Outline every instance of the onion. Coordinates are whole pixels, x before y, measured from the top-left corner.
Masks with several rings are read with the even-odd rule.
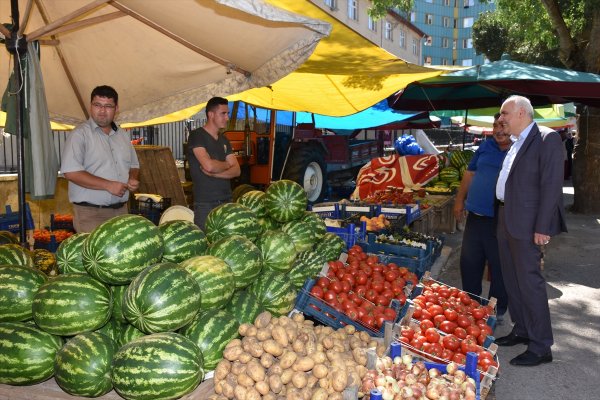
[[[393,363],[394,365],[401,364],[402,362],[402,357],[398,356],[397,356],[393,358]]]
[[[425,394],[428,399],[435,400],[439,398],[440,394],[436,386],[437,385],[429,385],[426,390]]]
[[[450,375],[454,375],[458,369],[458,364],[457,364],[454,362],[450,362],[446,367],[447,373]]]
[[[428,373],[430,377],[431,378],[435,378],[439,376],[440,376],[440,371],[436,368],[433,368],[429,369]]]
[[[392,390],[387,388],[385,388],[381,391],[382,393],[382,399],[385,400],[393,400],[394,398],[394,394]]]
[[[376,387],[373,380],[371,379],[363,379],[360,391],[364,393],[370,393],[370,391]]]
[[[386,378],[383,374],[379,374],[375,379],[375,381],[374,382],[377,387],[383,387],[386,383]]]
[[[413,391],[411,387],[407,386],[403,386],[400,391],[401,397],[407,399],[413,397]]]
[[[472,389],[467,389],[464,393],[464,399],[467,400],[474,400],[476,399],[476,395],[475,391],[471,390]]]
[[[381,371],[385,377],[394,377],[394,374],[392,369],[391,368],[387,368]]]
[[[426,390],[426,389],[423,384],[418,383],[410,386],[413,392],[413,397],[417,399],[420,399],[423,395],[423,394]]]
[[[413,358],[412,355],[408,354],[406,354],[402,356],[402,362],[403,364],[408,366],[412,365]]]
[[[466,376],[465,372],[461,370],[457,370],[455,374],[454,375],[454,383],[455,383],[459,385],[463,383],[461,382],[464,382],[466,378]]]

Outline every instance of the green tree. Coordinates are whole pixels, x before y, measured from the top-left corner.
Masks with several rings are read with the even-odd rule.
[[[389,10],[394,8],[398,8],[399,10],[407,13],[411,11],[413,7],[413,0],[371,0],[371,6],[368,11],[369,15],[375,19],[380,19],[386,16]]]
[[[476,50],[492,60],[496,60],[500,51],[506,52],[515,60],[536,64],[555,66],[585,72],[600,73],[600,0],[497,0],[497,8],[495,12],[482,16],[473,27],[473,39]],[[579,116],[577,142],[573,156],[573,181],[575,193],[573,211],[585,213],[600,213],[600,109],[579,105],[577,108]]]

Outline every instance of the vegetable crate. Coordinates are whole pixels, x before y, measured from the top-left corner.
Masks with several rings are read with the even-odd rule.
[[[369,254],[373,254],[378,256],[380,261],[385,264],[394,263],[400,266],[407,267],[410,271],[415,273],[419,279],[425,274],[432,265],[431,260],[433,252],[432,247],[428,244],[426,249],[422,249],[406,246],[393,245],[374,242],[375,235],[368,235],[368,242],[357,242],[365,252]]]
[[[163,197],[160,201],[155,201],[150,198],[142,200],[143,199],[132,200],[130,208],[130,214],[135,214],[140,215],[150,220],[156,225],[158,225],[163,212],[171,206],[171,198],[167,197]]]
[[[34,249],[44,249],[54,253],[56,252],[60,244],[61,243],[57,241],[55,236],[51,234],[50,241],[48,242],[44,242],[36,240],[34,242]]]
[[[366,224],[364,221],[359,224],[361,225],[356,225],[352,223],[347,224],[345,227],[339,227],[327,226],[327,231],[336,234],[344,240],[346,244],[346,248],[349,249],[354,245],[359,242],[365,240],[366,236]]]
[[[345,314],[335,309],[322,300],[312,295],[310,291],[317,281],[314,279],[308,279],[300,290],[297,297],[295,305],[295,310],[302,312],[305,316],[309,316],[326,325],[336,329],[340,329],[347,325],[352,325],[358,330],[367,332],[371,337],[383,337],[385,329],[383,325],[379,331],[364,325],[360,322],[352,319]],[[398,312],[394,322],[397,323],[403,317],[401,304],[397,299],[393,299],[389,306]]]
[[[19,234],[20,230],[19,212],[13,212],[10,205],[5,206],[6,214],[0,214],[0,230],[9,231],[15,234]],[[34,229],[34,225],[32,216],[29,205],[28,203],[25,203],[25,222],[26,230],[30,230]]]
[[[375,205],[364,205],[342,204],[342,217],[345,219],[358,219],[363,216],[370,218],[374,217],[379,215],[379,207]]]
[[[400,207],[394,207],[383,205],[378,205],[376,211],[377,215],[382,214],[389,220],[396,220],[405,217],[405,224],[410,224],[414,221],[419,218],[421,214],[420,205],[419,203],[415,204],[404,205]]]
[[[338,203],[321,203],[309,206],[309,210],[317,214],[320,218],[341,219],[342,215],[341,205]]]
[[[51,214],[50,219],[50,231],[61,230],[65,230],[69,231],[74,232],[73,220],[71,215],[60,215]]]

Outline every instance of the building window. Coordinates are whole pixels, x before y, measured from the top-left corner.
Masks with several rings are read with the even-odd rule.
[[[329,7],[332,11],[336,11],[337,10],[337,6],[336,1],[338,0],[324,0],[324,4]]]
[[[427,46],[432,46],[433,39],[432,36],[427,36],[426,40],[424,45]]]
[[[442,65],[448,65],[448,59],[446,58],[442,58]]]
[[[468,28],[472,27],[474,22],[474,18],[472,17],[465,17],[463,20],[463,28]]]
[[[385,26],[384,35],[385,39],[389,40],[393,40],[393,26],[391,22],[387,21],[385,21]]]
[[[463,0],[463,4],[465,8],[472,6],[474,6],[474,0]]]
[[[399,44],[401,48],[406,48],[406,34],[405,30],[401,29],[399,35]]]
[[[356,0],[348,0],[348,18],[352,20],[358,21],[358,1]]]
[[[369,15],[368,22],[368,26],[369,30],[374,31],[372,32],[377,32],[377,21],[376,21],[370,16]]]
[[[458,41],[457,39],[453,39],[453,42],[452,49],[455,50],[457,49],[457,41]]]
[[[411,11],[410,14],[410,20],[411,22],[415,22],[416,18],[416,13],[413,11]]]
[[[458,28],[458,19],[454,18],[453,21],[453,28],[456,29]]]
[[[443,17],[442,21],[443,27],[448,28],[450,27],[451,21],[450,17]]]
[[[472,59],[465,59],[463,60],[462,61],[462,66],[469,67],[473,66],[472,65]]]
[[[418,55],[418,47],[417,43],[418,43],[417,39],[412,38],[412,51],[413,55]]]
[[[426,0],[427,3],[433,3],[433,0]]]
[[[452,2],[452,0],[444,0],[444,6],[450,6]]]
[[[431,65],[432,63],[432,57],[430,56],[426,56],[424,62],[425,65]]]
[[[463,39],[463,49],[469,49],[473,47],[473,43],[471,38],[467,38],[469,39]]]
[[[444,48],[448,48],[449,46],[449,39],[447,37],[443,37],[442,40],[442,47]]]
[[[433,15],[431,14],[426,13],[425,16],[425,24],[432,25],[433,23]]]

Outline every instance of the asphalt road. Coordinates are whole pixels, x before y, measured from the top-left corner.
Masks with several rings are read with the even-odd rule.
[[[500,347],[498,353],[500,364],[499,376],[488,396],[487,400],[519,400],[540,399],[549,400],[600,399],[600,392],[597,387],[600,376],[600,347],[598,343],[600,332],[600,247],[600,215],[595,216],[575,214],[567,211],[568,232],[553,238],[546,249],[544,272],[546,280],[554,335],[553,362],[535,367],[517,367],[509,364],[510,359],[526,350],[526,346]],[[460,288],[459,259],[462,231],[446,235],[446,245],[451,249],[445,263],[434,265],[433,274],[438,280]],[[495,336],[500,337],[509,333],[512,325],[508,318],[495,330]],[[573,201],[571,182],[565,182],[564,197],[567,210]],[[484,289],[484,296],[487,296],[487,285]]]

